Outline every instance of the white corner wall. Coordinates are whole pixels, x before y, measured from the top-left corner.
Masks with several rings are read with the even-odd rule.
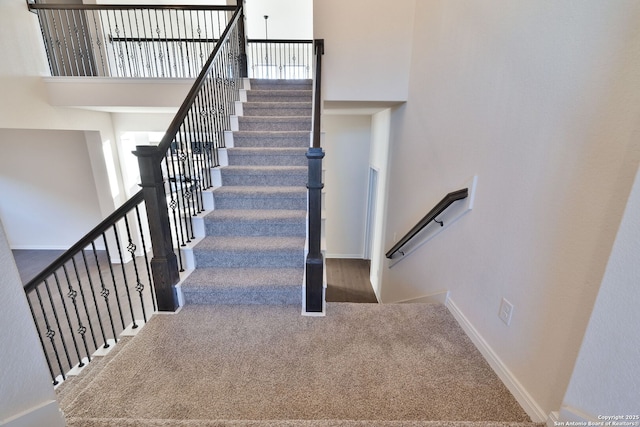
[[[327,258],[364,258],[364,250],[368,187],[369,159],[371,136],[371,117],[359,115],[336,115],[324,114],[323,119],[323,129],[325,133],[323,148],[326,154],[323,162],[325,191],[326,230]]]
[[[83,131],[59,131],[0,129],[0,177],[0,216],[5,226],[12,249],[67,249],[102,220],[100,205],[88,143]]]
[[[569,1],[434,0],[416,3],[408,103],[392,112],[390,181],[388,191],[385,248],[415,224],[442,197],[478,174],[478,187],[473,211],[392,269],[383,268],[382,300],[399,300],[420,297],[442,289],[450,289],[451,299],[513,378],[511,384],[522,388],[526,408],[534,419],[541,420],[561,407],[640,159],[637,129],[640,111],[640,2],[627,0],[610,3],[597,0]],[[498,318],[499,303],[504,296],[515,306],[510,327]],[[603,346],[601,352],[617,350]]]
[[[325,39],[325,54],[323,58],[323,98],[328,101],[405,101],[408,96],[409,70],[411,58],[414,7],[416,0],[397,0],[392,3],[380,0],[320,0],[313,3],[313,19],[314,39]]]
[[[2,345],[2,352],[0,356],[0,427],[19,427],[40,426],[63,427],[65,422],[58,406],[45,359],[29,309],[18,272],[0,220],[0,294],[0,298],[3,302],[3,308],[0,312],[0,341]]]
[[[621,223],[589,324],[563,404],[563,411],[579,417],[588,416],[585,421],[603,421],[597,416],[640,416],[640,336],[637,329],[640,324],[640,310],[637,306],[640,302],[640,264],[637,259],[640,251],[640,171],[639,170]],[[640,419],[623,419],[616,421],[640,423]]]

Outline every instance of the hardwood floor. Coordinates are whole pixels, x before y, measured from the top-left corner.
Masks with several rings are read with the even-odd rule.
[[[378,302],[370,282],[370,261],[359,259],[348,259],[326,258],[327,278],[327,285],[326,298],[327,302],[377,303]]]

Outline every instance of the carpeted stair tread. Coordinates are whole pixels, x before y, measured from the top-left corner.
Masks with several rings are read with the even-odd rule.
[[[194,248],[194,256],[197,268],[210,267],[246,267],[250,268],[277,267],[289,268],[294,267],[302,267],[304,263],[304,255],[305,237],[299,236],[226,236],[215,237],[207,236],[200,241]]]
[[[295,117],[306,116],[310,119],[312,112],[312,106],[311,102],[245,102],[243,105],[243,116],[254,116],[269,117],[273,116],[282,117]]]
[[[304,166],[252,166],[227,166],[220,168],[223,186],[305,186],[308,180],[308,169]]]
[[[313,90],[302,90],[298,89],[286,90],[251,90],[247,92],[247,102],[270,102],[277,101],[288,102],[292,101],[299,102],[312,102]]]
[[[220,250],[225,250],[237,252],[250,251],[272,251],[303,250],[305,238],[296,236],[271,236],[267,237],[261,236],[231,236],[217,237],[207,236],[200,241],[194,248],[194,252]]]
[[[250,86],[251,90],[312,90],[312,80],[308,79],[250,79]]]
[[[306,218],[307,212],[303,210],[276,210],[254,209],[245,210],[231,209],[218,209],[212,211],[204,217],[206,234],[212,236],[228,236],[232,235],[243,236],[285,236],[306,235]]]
[[[237,131],[233,133],[234,148],[308,148],[310,144],[310,131]]]
[[[227,148],[229,163],[235,166],[293,166],[306,167],[308,163],[306,156],[307,148],[299,147],[301,148],[289,147],[285,148],[279,147],[249,147],[245,148]]]
[[[214,202],[216,209],[276,209],[299,210],[307,210],[307,191],[306,187],[300,186],[288,186],[284,187],[280,186],[267,187],[263,186],[224,186],[213,189]]]
[[[250,287],[281,286],[294,286],[301,287],[303,276],[303,270],[296,268],[245,268],[241,269],[235,268],[201,268],[193,271],[185,280],[182,285],[183,289],[188,288],[233,287],[245,286]]]
[[[309,116],[288,116],[280,117],[258,116],[239,116],[238,121],[239,131],[305,131],[310,132],[312,125],[311,120]]]
[[[72,418],[67,418],[67,427],[111,427],[115,426],[132,427],[168,427],[172,426],[181,427],[296,427],[430,427],[545,427],[546,423],[520,422],[478,421],[390,421],[368,420],[363,421],[351,420],[327,420],[323,419],[315,420],[183,420],[161,419],[139,419],[135,420],[110,418]]]
[[[181,287],[186,304],[250,304],[273,305],[299,305],[301,297],[304,269],[300,268],[200,268],[193,271],[191,275],[184,281]]]

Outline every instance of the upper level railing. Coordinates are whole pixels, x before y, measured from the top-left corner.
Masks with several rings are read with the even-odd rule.
[[[308,79],[312,78],[314,57],[313,40],[279,39],[247,39],[247,44],[248,70],[250,78],[281,79]]]
[[[236,6],[103,5],[90,4],[30,4],[29,9],[38,15],[43,38],[52,76],[74,76],[194,78],[198,75],[234,13]]]
[[[156,304],[149,257],[149,232],[146,222],[143,196],[141,190],[29,282],[24,286],[28,301],[37,329],[54,386],[64,380],[67,372],[75,368],[81,368],[91,361],[96,350],[106,349],[115,344],[123,330],[127,328],[135,329],[156,310]]]

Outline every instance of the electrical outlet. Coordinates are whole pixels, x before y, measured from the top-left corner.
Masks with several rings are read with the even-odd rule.
[[[501,320],[508,326],[510,325],[513,313],[513,308],[514,310],[513,304],[504,298],[502,298],[498,315]]]

